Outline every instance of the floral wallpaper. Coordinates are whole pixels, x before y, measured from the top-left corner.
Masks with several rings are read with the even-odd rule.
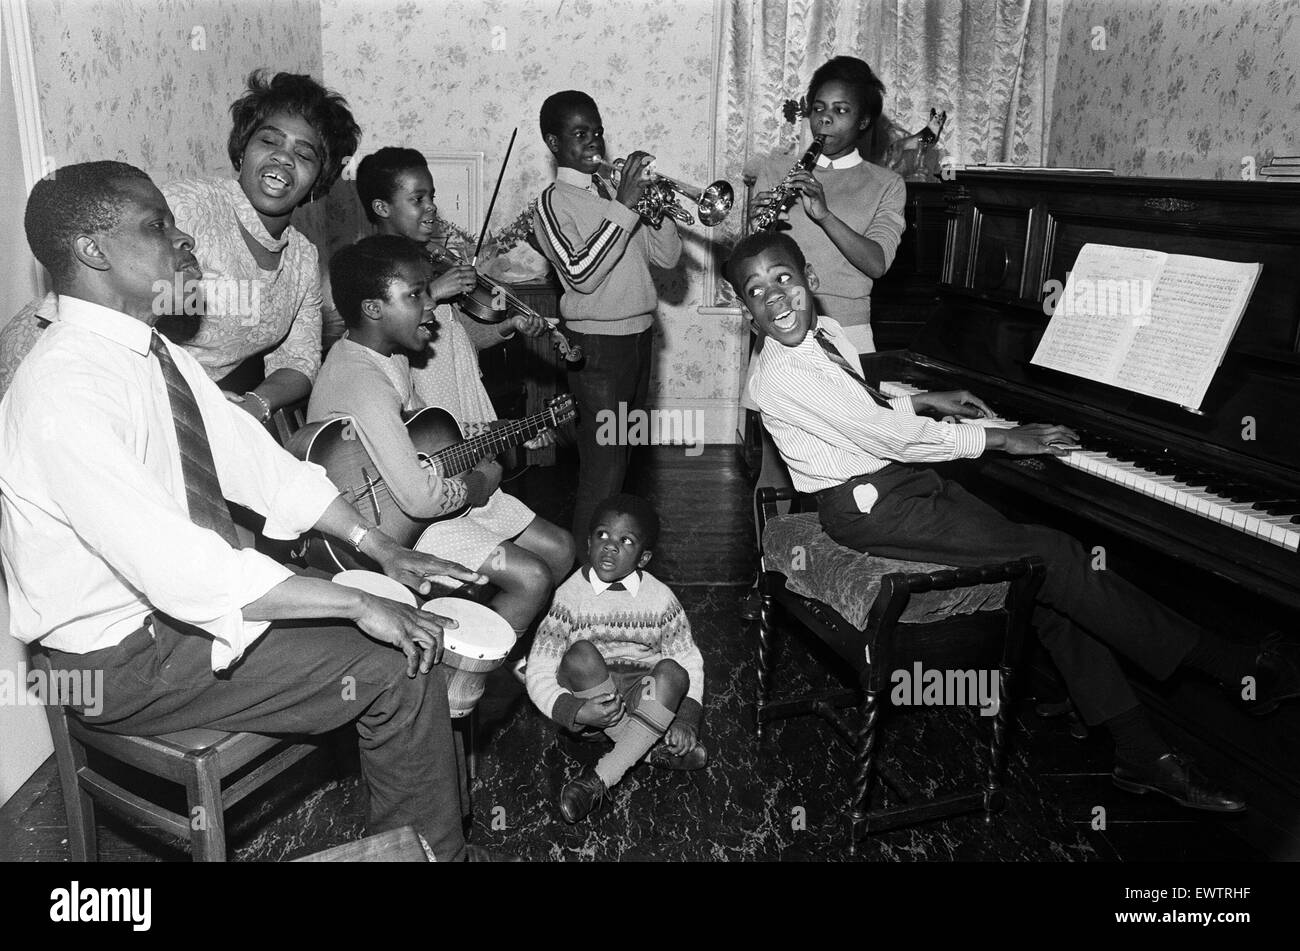
[[[97,159],[114,159],[138,165],[160,182],[180,177],[230,174],[225,145],[229,129],[228,106],[242,92],[247,74],[259,67],[322,75],[319,0],[28,0],[28,13],[47,154],[56,166]]]
[[[1300,154],[1300,111],[1296,107],[1300,69],[1300,3],[1295,0],[1218,0],[1209,3],[1169,0],[1066,0],[1049,148],[1052,165],[1110,167],[1125,175],[1219,179],[1239,179],[1243,156],[1253,156],[1260,166],[1274,153]]]
[[[545,96],[567,88],[589,92],[601,108],[611,158],[641,148],[655,155],[662,173],[696,184],[707,183],[711,165],[710,149],[714,0],[676,0],[672,4],[632,0],[440,0],[434,4],[404,0],[321,0],[322,41],[326,83],[348,97],[364,130],[362,155],[386,145],[403,145],[427,151],[481,151],[485,154],[482,206],[485,210],[513,127],[520,129],[493,215],[492,228],[502,228],[553,180],[553,161],[538,128],[538,111]],[[658,276],[661,304],[654,385],[657,400],[735,400],[743,354],[740,319],[700,314],[708,229],[685,228],[683,259],[675,271]],[[330,202],[331,241],[342,217],[335,209],[344,196]]]

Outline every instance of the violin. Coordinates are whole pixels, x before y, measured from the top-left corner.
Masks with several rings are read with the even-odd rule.
[[[454,303],[469,317],[479,323],[493,325],[502,323],[517,315],[542,319],[549,325],[553,345],[567,363],[579,363],[583,358],[582,347],[572,345],[558,328],[558,318],[541,318],[536,311],[512,293],[507,285],[488,276],[476,268],[477,282],[474,289],[453,299]],[[428,248],[430,262],[436,266],[461,266],[465,261],[448,249],[431,244]]]

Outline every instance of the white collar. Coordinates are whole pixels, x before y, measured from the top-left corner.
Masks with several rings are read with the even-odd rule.
[[[638,569],[631,574],[620,580],[630,595],[635,598],[638,594],[642,581],[642,572]],[[603,582],[588,565],[584,570],[586,577],[594,591],[598,595],[606,591],[614,582]]]
[[[818,315],[816,324],[812,326],[802,342],[794,349],[803,353],[806,358],[811,358],[818,367],[824,370],[830,370],[832,376],[843,370],[827,358],[825,352],[815,338],[817,332],[822,331],[858,377],[862,376],[860,359],[856,349],[848,339],[841,325],[835,319]]]
[[[80,327],[125,347],[143,356],[149,355],[154,330],[146,323],[121,312],[71,295],[61,294],[58,298],[58,317],[61,322]]]
[[[594,190],[592,175],[564,166],[557,166],[556,173],[556,180],[581,189]]]
[[[819,155],[817,159],[817,167],[822,168],[829,168],[833,170],[843,170],[852,168],[862,164],[864,160],[859,151],[855,148],[852,152],[834,159],[830,159],[823,155]]]

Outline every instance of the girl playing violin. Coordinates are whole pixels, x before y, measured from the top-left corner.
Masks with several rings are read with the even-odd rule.
[[[815,70],[807,91],[808,129],[815,136],[825,136],[824,149],[813,170],[792,173],[789,183],[800,197],[788,213],[788,234],[798,243],[822,280],[816,296],[819,312],[838,321],[860,353],[875,351],[870,322],[870,295],[874,280],[883,276],[893,261],[904,227],[905,186],[901,177],[868,161],[863,155],[873,156],[874,129],[881,123],[883,84],[863,60],[839,55]],[[772,198],[772,188],[786,177],[794,158],[784,153],[767,160],[757,175],[754,214],[766,207]]]
[[[356,187],[365,213],[376,233],[402,235],[426,248],[431,258],[440,259],[438,271],[452,258],[438,241],[439,218],[435,201],[436,191],[425,157],[411,148],[385,147],[365,157],[357,167]],[[486,325],[468,319],[456,309],[456,317],[476,349],[482,350],[502,343],[517,331],[533,338],[550,329],[545,320],[537,315],[517,312],[501,323]],[[480,281],[475,270],[469,264],[457,263],[439,276],[432,289],[437,300],[447,301],[474,290]]]

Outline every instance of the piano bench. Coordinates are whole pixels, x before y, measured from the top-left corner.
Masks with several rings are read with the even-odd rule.
[[[971,568],[955,568],[881,558],[843,548],[825,535],[813,513],[778,514],[778,503],[789,501],[798,509],[800,498],[789,488],[762,488],[755,497],[763,558],[761,575],[756,723],[760,745],[770,722],[811,713],[824,718],[853,754],[849,810],[850,853],[863,838],[873,833],[982,809],[988,819],[1004,805],[1003,780],[1013,678],[1023,656],[1031,611],[1046,568],[1038,557]],[[916,660],[928,669],[976,669],[993,661],[1000,670],[999,697],[984,782],[971,791],[924,799],[876,759],[883,699],[888,696],[893,670],[906,669]],[[845,661],[856,682],[851,689],[773,700],[773,677],[777,659],[778,609],[801,636],[811,635]],[[871,806],[876,771],[902,803],[885,808]],[[844,707],[856,707],[856,714],[841,712]]]

